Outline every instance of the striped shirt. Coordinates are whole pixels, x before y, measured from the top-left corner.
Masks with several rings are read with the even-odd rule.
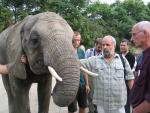
[[[109,63],[104,59],[103,55],[91,57],[90,58],[81,60],[82,65],[91,71],[99,74],[99,76],[93,78],[94,82],[94,86],[95,88],[94,90],[93,103],[99,105],[103,107],[104,109],[109,110],[117,109],[122,107],[126,104],[127,98],[127,91],[124,78],[125,79],[127,80],[131,80],[134,79],[134,76],[129,64],[125,57],[123,57],[125,62],[125,77],[124,74],[124,68],[121,60],[118,54],[115,54],[114,59],[110,62]]]

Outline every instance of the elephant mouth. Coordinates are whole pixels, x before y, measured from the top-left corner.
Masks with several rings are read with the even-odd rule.
[[[36,74],[42,74],[47,72],[47,67],[44,63],[42,58],[37,59],[34,63],[31,64],[31,70]]]

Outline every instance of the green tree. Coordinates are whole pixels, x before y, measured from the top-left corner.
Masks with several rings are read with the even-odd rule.
[[[12,24],[12,16],[10,10],[6,7],[2,6],[4,5],[2,3],[0,6],[0,32],[10,25]]]

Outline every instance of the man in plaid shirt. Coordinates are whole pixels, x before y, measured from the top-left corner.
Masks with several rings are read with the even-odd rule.
[[[99,74],[99,76],[93,78],[94,84],[95,89],[94,90],[93,103],[97,105],[97,107],[98,113],[125,113],[124,107],[126,103],[127,99],[127,91],[125,83],[125,80],[128,80],[128,85],[130,89],[132,88],[134,76],[129,64],[126,58],[123,55],[123,59],[125,64],[125,71],[121,60],[119,54],[115,53],[116,41],[114,37],[110,36],[105,36],[102,41],[102,55],[99,56],[91,57],[90,58],[81,60],[81,64],[86,68],[91,71]]]

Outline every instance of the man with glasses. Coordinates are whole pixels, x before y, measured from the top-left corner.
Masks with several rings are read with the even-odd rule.
[[[140,62],[140,67],[136,74],[135,82],[131,91],[131,103],[133,107],[133,112],[136,113],[150,113],[150,22],[148,21],[143,21],[135,24],[132,29],[132,37],[131,39],[135,46],[141,48],[143,52],[141,53],[143,54],[141,64]]]

